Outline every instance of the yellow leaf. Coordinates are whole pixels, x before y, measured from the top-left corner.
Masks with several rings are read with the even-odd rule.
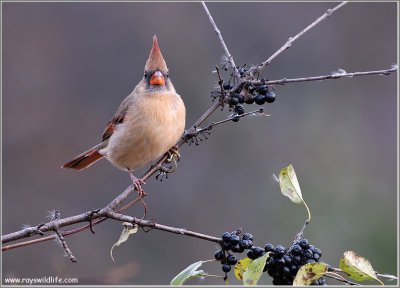
[[[302,195],[298,180],[292,164],[291,163],[288,167],[281,170],[279,176],[279,180],[281,191],[282,194],[286,196],[292,201],[295,203],[302,203],[303,201]]]
[[[249,265],[252,260],[249,258],[242,258],[244,259],[239,260],[237,264],[235,266],[234,272],[237,279],[239,280],[243,280],[243,274],[247,269]]]
[[[374,269],[370,263],[370,261],[362,257],[356,253],[352,251],[346,251],[340,262],[340,269],[347,274],[352,278],[359,281],[370,280],[376,280],[383,285],[383,283],[378,279]]]
[[[246,285],[257,285],[257,283],[262,274],[266,261],[268,257],[269,253],[266,253],[265,255],[254,260],[250,263],[247,269],[243,274],[243,284]]]
[[[328,267],[326,264],[322,263],[307,263],[299,269],[293,282],[293,286],[308,286],[313,282],[322,276],[328,271]]]
[[[114,248],[114,247],[118,246],[127,241],[129,237],[131,234],[135,234],[138,230],[138,226],[135,224],[134,226],[132,223],[128,222],[121,223],[124,227],[122,232],[119,238],[118,242],[115,243],[112,247],[110,251],[110,255],[112,259],[113,263],[114,261],[114,260],[112,252]]]

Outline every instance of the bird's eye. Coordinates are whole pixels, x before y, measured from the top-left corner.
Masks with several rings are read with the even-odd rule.
[[[148,73],[146,71],[144,74],[144,78],[147,78],[148,77]]]
[[[169,72],[167,70],[166,77],[169,77]]]

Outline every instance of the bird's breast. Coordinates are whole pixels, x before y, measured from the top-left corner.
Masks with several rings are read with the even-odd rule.
[[[185,107],[179,95],[175,93],[165,92],[167,93],[148,93],[147,95],[137,96],[128,110],[126,115],[122,124],[118,125],[110,139],[107,149],[107,157],[114,165],[122,169],[129,169],[133,170],[138,169],[147,165],[154,161],[168,151],[179,139],[184,132],[185,122]]]

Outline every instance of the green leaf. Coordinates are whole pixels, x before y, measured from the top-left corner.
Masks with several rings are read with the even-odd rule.
[[[352,251],[346,251],[341,259],[340,264],[340,269],[344,272],[350,277],[358,281],[371,280],[375,280],[379,282],[383,285],[381,281],[377,277],[375,271],[370,263],[370,261],[362,257],[356,253]]]
[[[112,247],[110,251],[110,255],[112,259],[113,263],[114,261],[113,254],[112,254],[114,247],[119,246],[123,243],[126,242],[131,234],[135,234],[138,230],[138,226],[135,224],[134,226],[132,223],[128,222],[121,223],[124,227],[119,239]]]
[[[294,169],[291,163],[288,167],[281,170],[279,176],[279,181],[281,192],[283,195],[288,197],[292,202],[297,203],[303,203],[308,213],[308,217],[307,224],[310,222],[311,218],[311,214],[309,209],[307,205],[302,196],[302,195],[299,183]]]
[[[183,285],[184,282],[191,278],[201,276],[207,276],[205,272],[202,270],[196,270],[202,265],[203,261],[199,261],[192,264],[186,268],[177,275],[171,280],[170,285],[176,286]]]
[[[252,261],[249,265],[247,269],[243,274],[243,284],[246,285],[257,285],[257,283],[262,274],[266,261],[268,257],[269,253],[266,253],[265,255]]]
[[[239,280],[243,280],[243,274],[247,269],[249,265],[252,260],[249,258],[242,258],[244,259],[239,260],[237,264],[235,266],[234,272],[237,279]]]
[[[328,267],[327,264],[321,263],[308,263],[303,266],[299,269],[293,282],[293,286],[308,286],[313,282],[322,276],[328,271]]]
[[[289,198],[292,202],[297,203],[302,203],[303,201],[302,195],[298,180],[292,164],[291,163],[288,167],[281,170],[279,176],[279,180],[281,191],[281,193]]]

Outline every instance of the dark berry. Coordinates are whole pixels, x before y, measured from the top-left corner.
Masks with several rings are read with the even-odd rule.
[[[244,114],[245,112],[244,108],[242,108],[244,107],[240,105],[236,105],[234,109],[237,114],[240,115]]]
[[[292,258],[292,262],[297,265],[297,264],[301,263],[301,257],[297,255],[298,256],[293,256]]]
[[[277,245],[274,250],[274,256],[275,254],[278,258],[279,257],[283,256],[285,252],[285,248],[281,245]]]
[[[276,263],[275,264],[275,259],[271,257],[268,257],[267,262],[270,267],[275,267]]]
[[[261,256],[262,252],[264,252],[262,248],[260,247],[255,247],[252,249],[254,254],[256,257],[257,258]]]
[[[232,235],[230,239],[230,244],[233,246],[237,245],[239,243],[240,237],[236,235]]]
[[[308,249],[309,245],[308,241],[307,239],[303,239],[298,242],[298,243],[302,249]]]
[[[275,101],[276,97],[275,93],[271,91],[270,91],[266,93],[265,98],[265,99],[267,103],[271,103]]]
[[[291,270],[293,274],[297,274],[297,272],[298,270],[296,265],[292,264],[291,266]]]
[[[313,252],[309,249],[307,249],[303,251],[303,256],[307,259],[312,259],[313,257]]]
[[[294,255],[300,255],[302,252],[302,248],[298,245],[297,244],[295,245],[291,248],[291,253]]]
[[[224,252],[220,250],[219,250],[217,251],[216,251],[214,255],[216,260],[220,260],[219,261],[224,259]]]
[[[248,89],[249,93],[253,94],[252,93],[256,90],[256,87],[252,86],[249,86]]]
[[[251,248],[250,241],[251,240],[245,240],[241,239],[239,242],[240,247],[243,247],[245,249],[249,249]]]
[[[242,240],[249,240],[253,241],[253,235],[249,233],[245,233],[242,238],[244,239]]]
[[[309,263],[313,263],[317,262],[313,259],[309,259],[305,261],[305,264]]]
[[[283,279],[282,275],[282,271],[279,269],[274,269],[272,275],[273,273],[272,277],[275,279],[279,279],[283,280],[282,277]]]
[[[230,265],[235,265],[238,261],[237,262],[237,257],[234,255],[229,255],[227,258],[227,263]]]
[[[253,104],[255,100],[255,97],[254,96],[250,96],[245,102],[247,104]]]
[[[320,278],[311,283],[310,285],[326,286],[326,283],[325,278],[321,277]]]
[[[223,84],[223,88],[224,90],[228,90],[232,88],[232,84],[231,86],[230,82],[224,82]]]
[[[309,249],[314,253],[315,246],[311,244],[310,243],[308,249]]]
[[[316,262],[317,261],[320,259],[320,255],[316,253],[314,253],[313,258]]]
[[[222,249],[225,250],[230,250],[231,246],[229,242],[227,242],[223,241],[221,245]]]
[[[268,92],[268,87],[265,85],[260,85],[262,86],[258,86],[258,93],[264,95]]]
[[[235,96],[237,96],[239,103],[244,103],[244,96],[242,94],[238,94]]]
[[[269,266],[268,271],[268,275],[272,277],[275,273],[275,270],[273,266]]]
[[[228,232],[225,232],[222,236],[222,240],[228,242],[230,240],[231,236],[232,235]]]
[[[280,279],[276,279],[274,278],[272,282],[273,285],[282,285],[281,280]]]
[[[248,242],[248,249],[250,249],[253,245],[253,241],[251,240],[247,240]]]
[[[230,265],[225,263],[225,264],[222,265],[222,271],[226,273],[227,273],[231,270],[231,266]]]
[[[320,249],[316,248],[313,249],[314,254],[319,254],[317,255],[322,256],[322,253]]]
[[[233,118],[232,120],[233,122],[237,122],[241,119],[238,117],[237,118],[238,115],[239,114],[235,113],[231,115],[231,118]]]
[[[276,261],[275,262],[277,266],[283,266],[285,264],[285,260],[282,258],[278,258],[274,260]]]
[[[247,256],[247,257],[253,260],[257,258],[256,256],[255,258],[254,252],[251,248],[249,251],[248,249]]]
[[[286,275],[290,274],[290,268],[286,266],[284,266],[282,270],[283,274]]]
[[[290,256],[286,255],[284,256],[283,257],[284,261],[285,259],[285,265],[290,265],[292,261],[292,258]]]
[[[254,99],[255,103],[259,105],[263,105],[265,102],[265,95],[258,94]]]
[[[231,246],[231,251],[235,253],[242,251],[241,250],[240,246],[238,245],[240,244],[236,244],[236,245]]]
[[[266,252],[270,252],[274,250],[274,246],[272,244],[268,243],[269,244],[266,244],[264,248]]]
[[[229,101],[229,104],[233,106],[235,106],[235,105],[239,104],[239,100],[237,96],[232,96]]]

